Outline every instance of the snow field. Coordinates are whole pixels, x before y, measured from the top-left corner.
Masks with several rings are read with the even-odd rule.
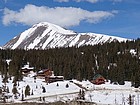
[[[9,94],[13,95],[13,97],[7,100],[7,102],[20,102],[21,104],[22,94],[22,89],[23,91],[23,95],[25,91],[25,88],[28,84],[30,87],[30,95],[33,91],[33,95],[31,95],[26,97],[24,96],[25,101],[30,102],[44,102],[46,103],[59,101],[68,102],[74,100],[78,97],[78,94],[81,88],[85,90],[85,101],[98,103],[100,105],[104,105],[108,104],[113,105],[129,105],[129,98],[130,94],[132,96],[133,104],[135,105],[139,105],[140,103],[140,89],[138,88],[131,87],[131,82],[126,81],[125,84],[126,85],[118,85],[110,84],[110,82],[106,82],[105,84],[99,85],[95,85],[93,84],[89,81],[83,81],[81,82],[76,80],[72,80],[68,81],[68,80],[56,82],[48,84],[44,82],[46,80],[42,79],[38,79],[37,77],[36,81],[32,76],[34,75],[30,75],[30,76],[25,77],[24,76],[23,81],[19,81],[19,86],[17,86],[17,89],[19,93],[18,95],[18,99],[15,99],[13,94],[12,92],[13,86],[13,82],[12,84],[13,78],[12,76],[12,80],[8,80],[10,82],[6,83],[7,88],[8,86],[9,88]],[[4,86],[6,84],[2,83],[2,78],[0,75],[0,87]],[[42,87],[45,87],[46,92],[43,93],[43,91]],[[76,83],[80,85],[78,87],[76,84]],[[68,87],[65,86],[68,84]],[[43,99],[44,96],[44,101]],[[41,97],[41,101],[40,99]]]

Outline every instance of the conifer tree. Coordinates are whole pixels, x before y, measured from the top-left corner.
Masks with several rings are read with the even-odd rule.
[[[16,99],[17,97],[17,95],[18,91],[16,86],[13,86],[12,92],[15,96]]]
[[[58,82],[56,86],[58,87],[59,86]]]
[[[30,86],[28,84],[25,89],[25,97],[30,95]]]
[[[43,91],[41,92],[45,93],[46,91],[45,87],[43,85],[42,87]]]
[[[0,94],[2,94],[2,88],[0,88]]]
[[[66,84],[66,88],[70,87],[68,86],[70,85]]]
[[[7,93],[11,93],[9,92],[9,88],[8,85],[6,91],[7,89]]]
[[[129,105],[134,105],[133,99],[131,95],[129,95],[128,102]]]
[[[22,91],[22,97],[21,101],[24,101],[24,97],[23,90]]]

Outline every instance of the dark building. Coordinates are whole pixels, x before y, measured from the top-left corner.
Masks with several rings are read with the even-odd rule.
[[[97,85],[104,84],[105,83],[105,79],[102,75],[98,74],[96,74],[93,78],[93,80],[91,80],[92,83]]]

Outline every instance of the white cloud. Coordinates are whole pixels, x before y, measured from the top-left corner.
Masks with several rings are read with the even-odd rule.
[[[43,22],[45,21],[49,22],[62,26],[67,27],[79,25],[80,22],[83,21],[91,23],[97,23],[107,18],[113,17],[115,13],[112,11],[113,12],[101,11],[95,11],[91,12],[86,10],[80,9],[82,8],[66,7],[59,7],[51,8],[44,6],[40,6],[40,7],[33,5],[29,4],[24,7],[25,8],[18,10],[20,11],[14,11],[6,8],[4,9],[4,13],[3,20],[2,20],[4,25],[8,25],[12,23],[19,23],[27,25],[32,25],[39,22]]]
[[[122,2],[124,0],[112,0],[110,1],[117,2]]]
[[[75,0],[73,1],[79,2],[84,1],[88,2],[93,3],[99,2],[99,0]]]
[[[5,3],[7,3],[7,0],[4,0]]]
[[[56,2],[69,2],[69,0],[53,0]]]
[[[105,2],[109,1],[114,3],[117,2],[122,2],[124,0],[74,0],[72,1],[79,2],[87,2],[94,3],[101,2]],[[60,2],[69,2],[71,0],[55,0],[53,1]]]
[[[73,0],[73,1],[75,1],[75,2],[90,2],[90,3],[95,3],[101,0]],[[70,0],[53,0],[57,2],[69,2]],[[71,0],[72,1],[72,0]]]
[[[4,9],[0,9],[0,12],[4,11],[2,10]]]

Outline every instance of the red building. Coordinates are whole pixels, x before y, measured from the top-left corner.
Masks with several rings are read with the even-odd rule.
[[[106,79],[101,75],[100,74],[96,74],[93,78],[93,80],[91,80],[92,83],[97,85],[104,84]]]
[[[41,71],[37,72],[37,77],[44,78],[47,76],[51,76],[54,75],[53,71],[49,69],[42,69],[44,70],[39,70]]]
[[[40,70],[37,74],[37,77],[40,78],[45,79],[46,83],[50,83],[58,81],[63,81],[64,79],[64,77],[62,76],[55,76],[53,71],[50,69],[42,69],[44,70]]]

